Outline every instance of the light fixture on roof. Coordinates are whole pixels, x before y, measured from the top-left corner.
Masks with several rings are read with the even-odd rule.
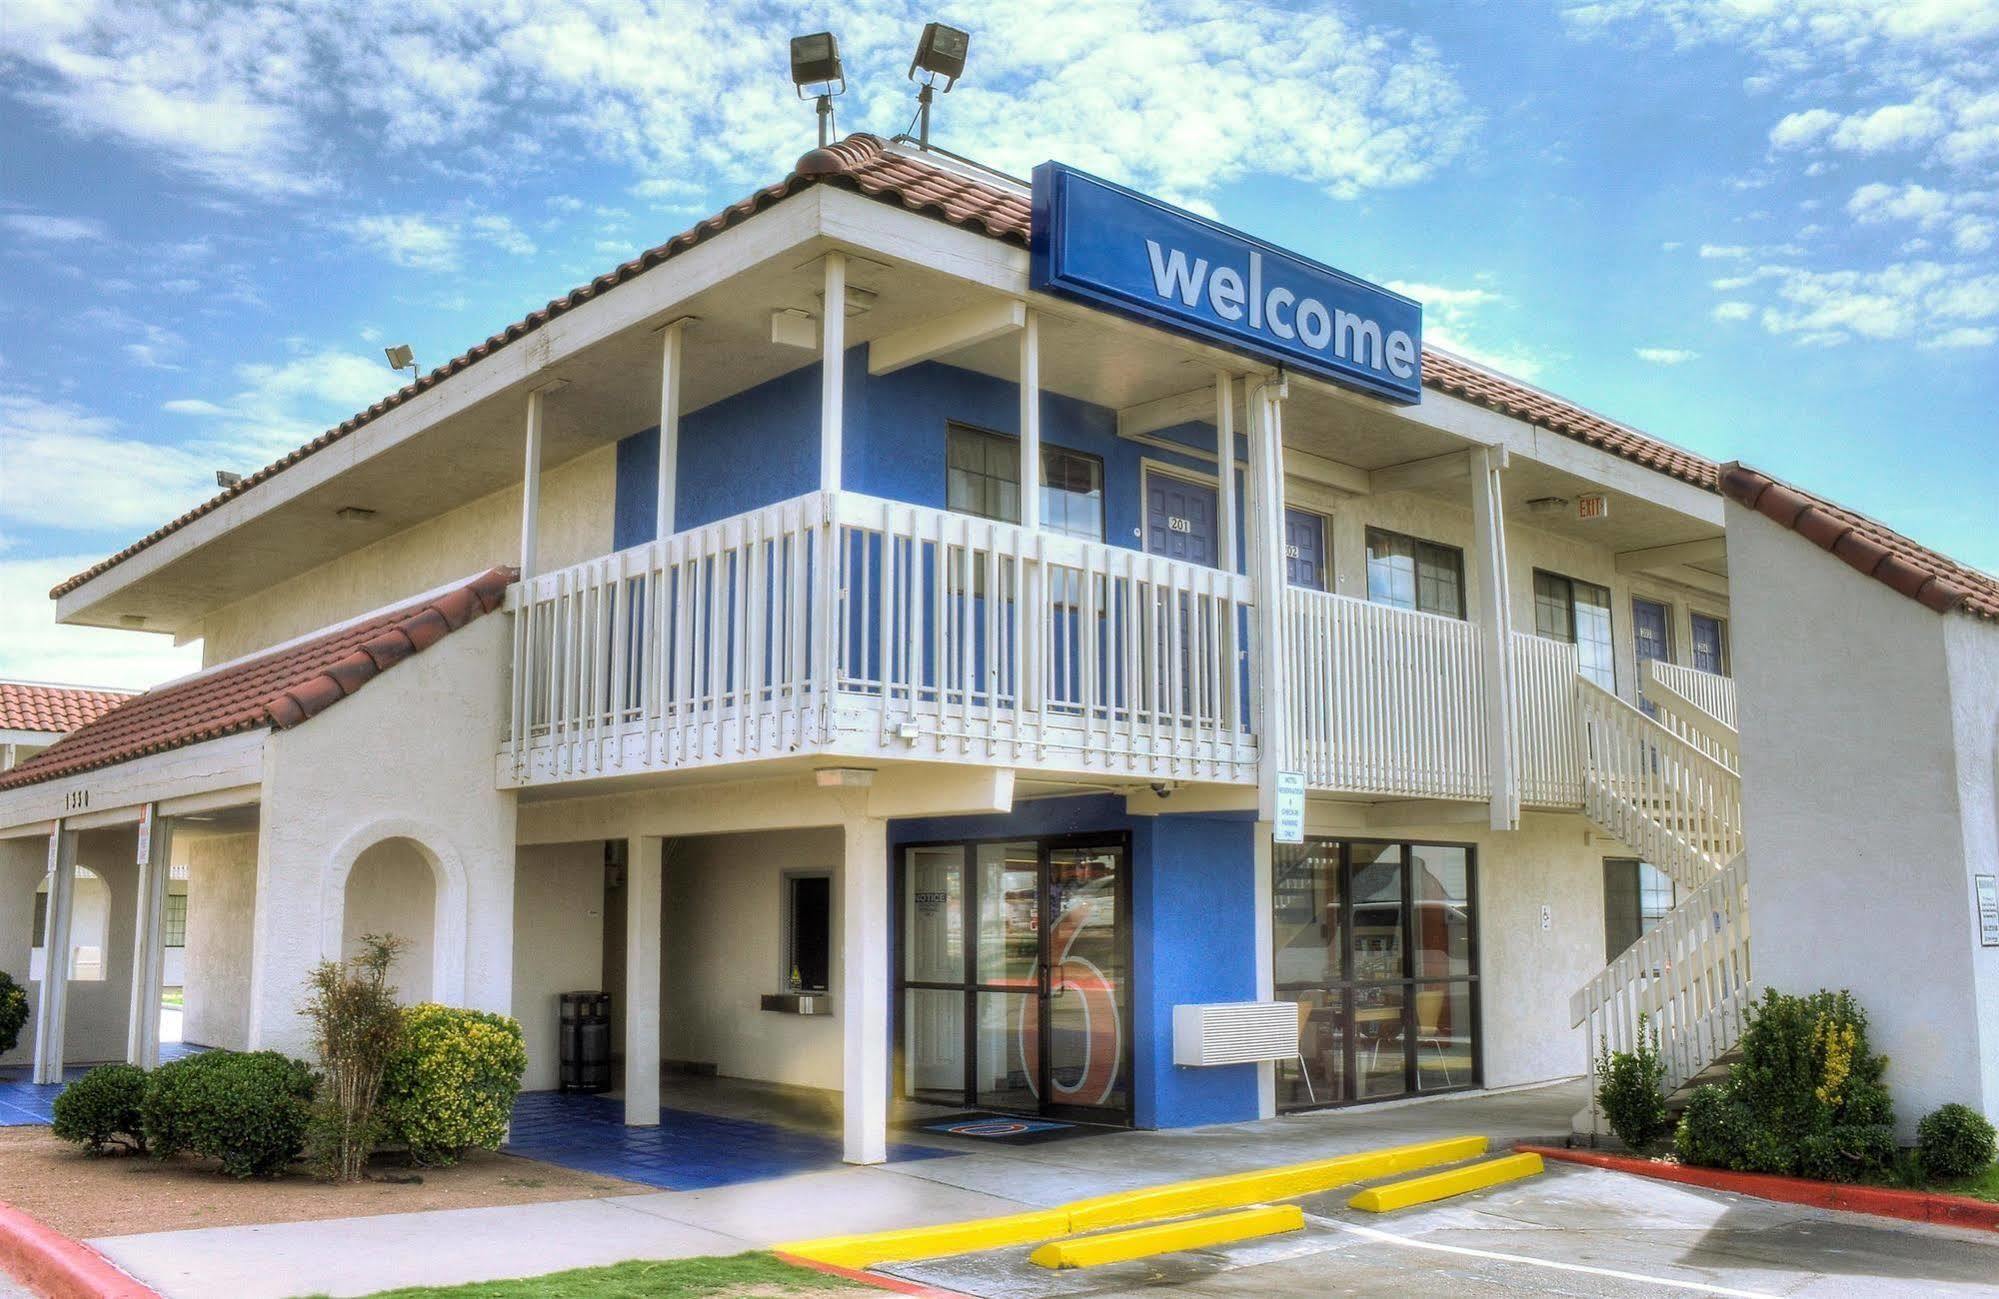
[[[364,522],[375,517],[376,512],[373,508],[348,504],[335,510],[336,516],[344,521],[353,522]]]
[[[1568,498],[1557,496],[1544,496],[1529,499],[1525,502],[1526,508],[1531,512],[1538,514],[1553,514],[1565,511],[1570,502]]]
[[[232,471],[220,469],[214,471],[214,479],[217,487],[226,490],[234,487],[242,482],[243,474]]]
[[[835,128],[832,98],[844,93],[846,88],[837,39],[830,31],[794,36],[790,43],[791,74],[799,99],[807,98],[808,87],[816,87],[812,94],[815,99],[818,118],[818,142],[821,148],[832,142]]]
[[[397,371],[408,369],[411,373],[413,384],[417,379],[418,372],[411,345],[399,344],[384,349],[388,364]]]
[[[941,77],[944,81],[943,92],[948,94],[963,73],[969,44],[969,32],[934,21],[925,24],[907,76],[920,84],[918,115],[918,143],[926,150],[929,146],[930,114],[935,84]]]

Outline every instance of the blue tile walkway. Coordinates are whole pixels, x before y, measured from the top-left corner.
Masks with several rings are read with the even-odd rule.
[[[842,1166],[842,1144],[837,1137],[751,1120],[662,1107],[659,1128],[628,1128],[623,1123],[623,1103],[603,1096],[536,1092],[521,1094],[514,1108],[509,1153],[670,1190],[697,1190]],[[889,1162],[948,1157],[959,1152],[898,1143],[889,1147]]]
[[[33,1077],[27,1066],[8,1072],[19,1076],[17,1081],[0,1074],[0,1127],[51,1124],[53,1102],[68,1084],[88,1071],[86,1067],[70,1067],[65,1070],[63,1083],[36,1085],[26,1079]],[[161,1063],[200,1053],[207,1048],[179,1043],[168,1043],[161,1046]]]

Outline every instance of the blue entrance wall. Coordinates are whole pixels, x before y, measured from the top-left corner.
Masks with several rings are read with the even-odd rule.
[[[946,423],[953,420],[1018,436],[1020,403],[1015,383],[939,363],[925,363],[876,378],[867,374],[866,347],[855,347],[847,353],[843,477],[851,490],[938,509],[946,506]],[[676,526],[688,529],[813,490],[818,483],[820,366],[816,362],[682,417]],[[1212,457],[1204,460],[1116,437],[1116,411],[1057,394],[1043,393],[1043,442],[1099,456],[1105,462],[1106,543],[1142,550],[1142,459],[1212,474]],[[659,429],[654,426],[621,439],[617,453],[614,547],[621,550],[653,537]],[[1213,448],[1213,426],[1196,423],[1162,431],[1157,436],[1195,448]]]
[[[1253,1064],[1184,1069],[1172,1064],[1172,1007],[1183,1003],[1252,1000],[1256,995],[1253,822],[1249,814],[1129,816],[1123,798],[1109,795],[1024,801],[1012,814],[908,820],[892,823],[889,838],[898,859],[902,845],[942,840],[1128,831],[1131,837],[1132,1018],[1134,1123],[1140,1128],[1164,1128],[1255,1119],[1258,1111],[1257,1069]]]

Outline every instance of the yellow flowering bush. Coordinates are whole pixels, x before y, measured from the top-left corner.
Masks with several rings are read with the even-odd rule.
[[[497,1148],[504,1136],[527,1060],[520,1024],[509,1016],[424,1002],[405,1009],[402,1047],[392,1058],[383,1078],[381,1116],[392,1139],[406,1143],[414,1163],[436,1166],[452,1164],[469,1148]]]

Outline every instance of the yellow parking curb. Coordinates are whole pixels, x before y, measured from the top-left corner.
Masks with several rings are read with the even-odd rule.
[[[1372,1212],[1383,1212],[1446,1198],[1537,1174],[1544,1170],[1541,1155],[1530,1153],[1517,1153],[1463,1167],[1364,1190],[1350,1198],[1349,1207]]]
[[[1184,1181],[1077,1201],[1067,1205],[1071,1231],[1083,1231],[1294,1198],[1392,1174],[1472,1158],[1486,1153],[1488,1142],[1484,1136],[1468,1136],[1393,1147],[1257,1171]]]
[[[1071,1228],[1067,1209],[1057,1208],[1022,1214],[893,1231],[824,1238],[776,1246],[784,1253],[848,1268],[867,1268],[881,1263],[915,1261],[1041,1241],[1069,1234]]]
[[[1259,1207],[1212,1216],[1050,1242],[1033,1251],[1030,1261],[1047,1268],[1082,1268],[1188,1250],[1302,1229],[1304,1215],[1297,1205]]]
[[[1467,1136],[1380,1149],[1263,1170],[1165,1184],[1081,1200],[1045,1210],[927,1227],[815,1239],[776,1246],[782,1252],[819,1262],[850,1268],[867,1268],[881,1263],[914,1261],[1050,1240],[1082,1232],[1290,1199],[1397,1173],[1476,1157],[1487,1152],[1486,1137]]]

